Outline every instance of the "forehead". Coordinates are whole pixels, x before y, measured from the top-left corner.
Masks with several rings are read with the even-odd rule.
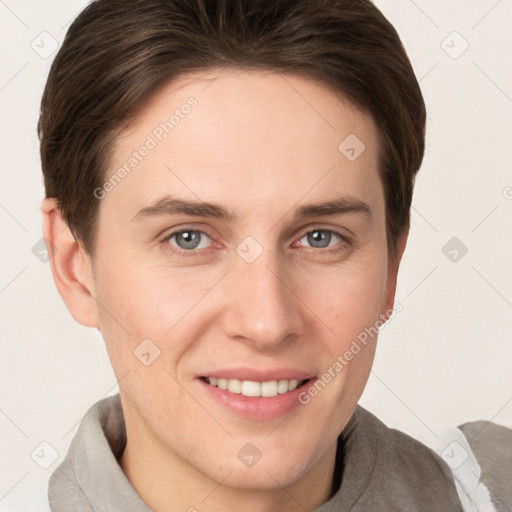
[[[286,203],[297,203],[305,194],[310,199],[329,196],[336,189],[357,195],[369,202],[379,201],[382,194],[377,168],[378,152],[377,130],[372,118],[362,112],[331,87],[319,81],[298,75],[273,72],[226,69],[216,69],[184,75],[163,87],[142,106],[128,129],[118,138],[106,178],[123,166],[129,172],[108,196],[108,201],[114,200],[132,211],[142,203],[154,200],[165,193],[173,193],[179,196],[207,200],[228,199],[242,210],[262,212],[267,206],[266,199]],[[135,161],[133,153],[144,146],[150,149]]]

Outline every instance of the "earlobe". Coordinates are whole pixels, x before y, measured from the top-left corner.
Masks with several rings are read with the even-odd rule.
[[[75,239],[62,216],[55,198],[44,198],[41,207],[43,218],[43,235],[51,243],[47,243],[48,256],[54,280],[59,293],[74,319],[82,325],[90,327],[99,327],[97,310],[95,298],[94,284],[91,261],[81,246]]]

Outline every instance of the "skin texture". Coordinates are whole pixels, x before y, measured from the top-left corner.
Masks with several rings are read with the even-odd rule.
[[[74,318],[83,325],[100,328],[120,389],[128,439],[120,464],[139,495],[157,512],[190,509],[264,511],[312,510],[330,498],[337,437],[351,416],[365,386],[374,357],[376,336],[306,405],[297,406],[289,415],[274,419],[248,419],[235,414],[208,396],[196,377],[221,368],[247,366],[257,368],[295,367],[320,377],[347,350],[356,336],[392,310],[398,267],[408,233],[399,240],[396,260],[388,261],[383,187],[377,171],[378,138],[374,121],[322,83],[296,75],[256,71],[212,70],[186,75],[161,89],[139,112],[133,123],[118,139],[106,178],[122,166],[164,119],[194,96],[197,105],[100,201],[97,247],[94,265],[66,227],[52,199],[42,201],[44,235],[59,249],[50,259],[57,288]],[[219,203],[237,215],[236,221],[177,214],[131,221],[138,211],[165,196]],[[371,217],[360,212],[294,220],[294,210],[302,205],[330,200],[341,195],[350,195],[370,205]],[[176,237],[163,241],[164,237],[181,228],[204,230],[197,254],[188,256]],[[133,354],[138,345],[148,337],[160,349],[160,356],[147,367]],[[351,133],[366,144],[361,156],[351,162],[337,147]],[[249,264],[235,250],[250,235],[264,252]],[[242,464],[236,453],[249,441],[263,454],[251,469]],[[316,228],[333,231],[351,239],[347,242],[333,234],[327,249],[305,235]]]

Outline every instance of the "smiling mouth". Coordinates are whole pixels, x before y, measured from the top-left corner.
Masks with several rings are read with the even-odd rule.
[[[310,379],[301,380],[293,379],[288,379],[274,380],[262,382],[244,380],[207,377],[200,377],[201,380],[214,387],[236,394],[240,394],[247,397],[274,397],[278,395],[285,394],[298,388],[306,384]]]

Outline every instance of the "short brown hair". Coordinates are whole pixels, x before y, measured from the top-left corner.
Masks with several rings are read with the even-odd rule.
[[[379,133],[379,169],[386,200],[386,226],[389,253],[394,256],[398,235],[409,226],[414,179],[423,159],[426,111],[420,88],[397,32],[370,0],[97,0],[88,5],[73,22],[52,65],[42,99],[38,130],[46,196],[56,198],[60,209],[72,233],[90,255],[94,255],[99,199],[92,193],[104,182],[110,154],[117,136],[133,117],[139,108],[159,87],[185,73],[221,66],[295,73],[320,80],[339,91],[376,122]]]

